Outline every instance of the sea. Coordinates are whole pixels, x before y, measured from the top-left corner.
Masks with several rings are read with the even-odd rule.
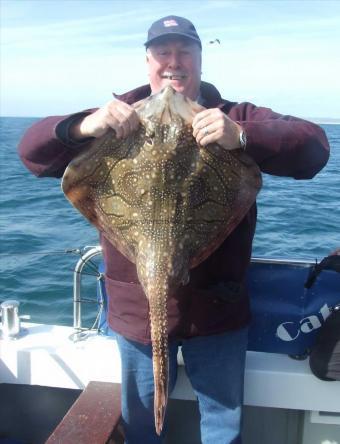
[[[38,119],[28,118],[2,117],[0,121],[0,209],[0,302],[9,299],[20,301],[20,314],[34,322],[52,324],[73,325],[73,270],[79,258],[79,251],[88,246],[98,245],[98,236],[96,230],[71,206],[62,193],[59,179],[34,177],[22,164],[17,154],[17,146],[25,131]],[[263,175],[263,187],[258,197],[258,220],[252,255],[257,257],[319,261],[340,246],[340,124],[323,124],[331,146],[331,156],[327,165],[313,180],[301,180]],[[83,278],[83,297],[89,300],[84,309],[84,325],[91,325],[96,313],[96,275],[90,267]]]

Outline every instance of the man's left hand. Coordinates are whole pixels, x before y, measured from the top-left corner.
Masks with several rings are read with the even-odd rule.
[[[227,117],[219,108],[210,108],[212,109],[207,109],[200,112],[194,117],[192,125],[193,127],[193,135],[199,145],[204,146],[210,143],[217,143],[227,150],[240,149],[240,138],[241,126]]]

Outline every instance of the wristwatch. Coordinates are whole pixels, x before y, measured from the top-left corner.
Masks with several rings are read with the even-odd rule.
[[[239,135],[239,137],[240,147],[244,150],[246,149],[247,139],[245,131],[242,129]]]

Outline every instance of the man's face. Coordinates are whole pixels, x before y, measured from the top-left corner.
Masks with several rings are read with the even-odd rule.
[[[193,100],[195,100],[199,94],[201,78],[201,49],[196,43],[184,38],[172,36],[167,38],[161,39],[154,43],[148,47],[146,61],[147,61],[148,71],[152,93],[157,93],[167,85],[171,85],[174,89]]]

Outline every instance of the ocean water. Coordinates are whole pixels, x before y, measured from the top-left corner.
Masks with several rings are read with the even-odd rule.
[[[60,188],[60,180],[49,178],[38,179],[26,170],[17,156],[17,145],[25,130],[37,120],[32,118],[0,118],[1,135],[0,154],[1,169],[0,206],[1,210],[0,219],[1,252],[0,261],[0,301],[7,299],[17,299],[21,302],[20,312],[30,316],[33,322],[55,323],[72,325],[73,269],[79,257],[76,253],[65,253],[65,251],[98,244],[97,232],[65,199]],[[326,167],[312,180],[301,181],[264,175],[264,184],[258,199],[258,221],[252,256],[315,260],[320,260],[340,245],[340,125],[322,125],[328,136],[331,147],[331,157]],[[84,297],[95,297],[95,276],[89,275],[84,276]],[[85,311],[85,321],[89,326],[95,314],[94,304],[89,303]]]

